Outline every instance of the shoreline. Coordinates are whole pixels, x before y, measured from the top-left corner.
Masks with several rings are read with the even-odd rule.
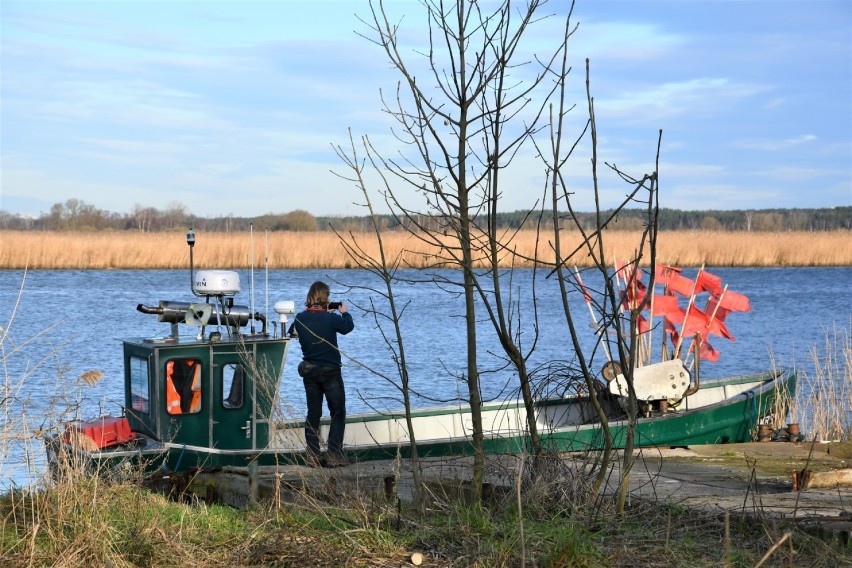
[[[806,471],[812,474],[846,472],[852,465],[852,441],[827,443],[755,442],[695,445],[679,448],[645,448],[634,451],[638,466],[631,475],[629,492],[632,498],[645,500],[650,503],[675,502],[696,512],[739,514],[753,520],[806,520],[810,526],[827,528],[829,537],[845,533],[848,537],[852,522],[844,517],[846,504],[838,495],[847,485],[796,488],[795,479]],[[255,473],[256,498],[289,502],[299,497],[293,488],[316,490],[333,479],[342,486],[368,488],[378,494],[383,492],[410,504],[414,498],[411,464],[381,460],[354,464],[335,470],[311,469],[296,465],[262,466]],[[252,499],[249,480],[253,474],[246,468],[227,468],[220,472],[201,472],[188,483],[185,490],[202,498],[213,495],[222,502],[238,509],[247,508]],[[471,457],[458,456],[451,458],[420,458],[425,476],[440,493],[464,500],[470,500]],[[486,481],[493,495],[508,495],[513,491],[524,457],[489,454]],[[561,453],[559,459],[570,466],[583,469],[588,455],[579,453]],[[616,495],[618,486],[615,474],[601,489],[603,494]],[[613,466],[618,470],[621,458],[616,458]]]

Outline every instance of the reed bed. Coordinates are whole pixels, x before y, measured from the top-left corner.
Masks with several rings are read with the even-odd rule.
[[[826,331],[823,346],[811,346],[809,350],[809,361],[797,367],[798,379],[797,395],[790,413],[790,421],[799,423],[804,438],[823,442],[834,441],[843,441],[852,439],[852,321],[847,329],[835,327]]]
[[[189,254],[183,233],[95,232],[34,232],[0,231],[0,269],[171,269],[187,267]],[[657,245],[657,262],[678,266],[787,267],[852,266],[852,231],[814,232],[760,232],[678,231],[659,233]],[[355,265],[345,252],[337,236],[332,231],[257,233],[252,237],[247,233],[201,233],[194,251],[195,265],[199,268],[242,268],[267,266],[271,269],[351,268]],[[387,231],[382,237],[389,258],[401,258],[403,265],[420,268],[438,263],[435,249],[416,237],[402,231]],[[537,239],[534,231],[523,231],[515,234],[511,247],[519,256],[503,255],[503,266],[532,266],[530,259],[536,256],[545,263],[553,262],[549,243],[552,235],[544,234]],[[622,259],[632,258],[640,237],[640,232],[614,231],[605,234],[606,254]],[[375,235],[368,233],[352,233],[367,254],[376,257],[378,252]],[[564,254],[568,254],[582,243],[579,232],[566,232],[562,234]],[[571,264],[581,267],[589,266],[590,260],[583,251],[571,257]]]

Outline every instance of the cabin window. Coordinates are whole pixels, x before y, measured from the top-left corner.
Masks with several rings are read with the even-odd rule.
[[[237,363],[231,363],[223,366],[222,379],[222,394],[223,398],[222,403],[225,408],[241,408],[244,403],[245,371],[242,365]]]
[[[150,395],[148,361],[146,358],[134,357],[130,357],[129,363],[130,375],[130,405],[132,410],[138,414],[148,414]]]
[[[200,360],[196,359],[183,358],[170,360],[166,364],[166,400],[167,412],[173,415],[198,413],[201,409],[202,365]]]

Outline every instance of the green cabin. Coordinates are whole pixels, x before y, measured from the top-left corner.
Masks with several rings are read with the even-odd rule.
[[[144,340],[124,341],[125,393],[125,414],[133,431],[144,433],[154,439],[189,448],[207,448],[207,459],[218,463],[208,463],[203,465],[235,465],[231,450],[244,451],[243,457],[249,457],[257,450],[268,447],[270,424],[289,340],[241,338],[235,341],[178,341],[170,343],[161,343]],[[196,385],[180,386],[176,389],[185,401],[189,393],[198,400],[198,404],[175,408],[169,406],[169,381],[177,381],[175,368],[190,367],[197,369],[198,378]],[[227,450],[228,459],[217,459],[217,450]],[[170,469],[179,469],[176,462]]]
[[[138,312],[157,315],[159,321],[171,323],[171,333],[168,337],[135,339],[123,341],[124,391],[124,413],[132,431],[138,432],[171,448],[165,466],[169,470],[230,465],[245,465],[270,445],[270,426],[276,406],[280,380],[290,340],[284,332],[288,315],[294,312],[293,301],[277,302],[274,308],[279,315],[280,333],[270,334],[265,316],[234,303],[232,297],[239,289],[238,273],[225,271],[199,271],[193,277],[193,291],[207,300],[202,303],[161,301],[158,306],[137,305]],[[196,335],[179,335],[179,324],[194,326]],[[262,324],[262,330],[255,332],[253,319]],[[243,329],[250,321],[253,325],[250,331]]]

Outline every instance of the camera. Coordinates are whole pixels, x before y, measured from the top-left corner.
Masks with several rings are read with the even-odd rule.
[[[342,302],[330,302],[329,301],[327,310],[335,310],[339,308]]]

